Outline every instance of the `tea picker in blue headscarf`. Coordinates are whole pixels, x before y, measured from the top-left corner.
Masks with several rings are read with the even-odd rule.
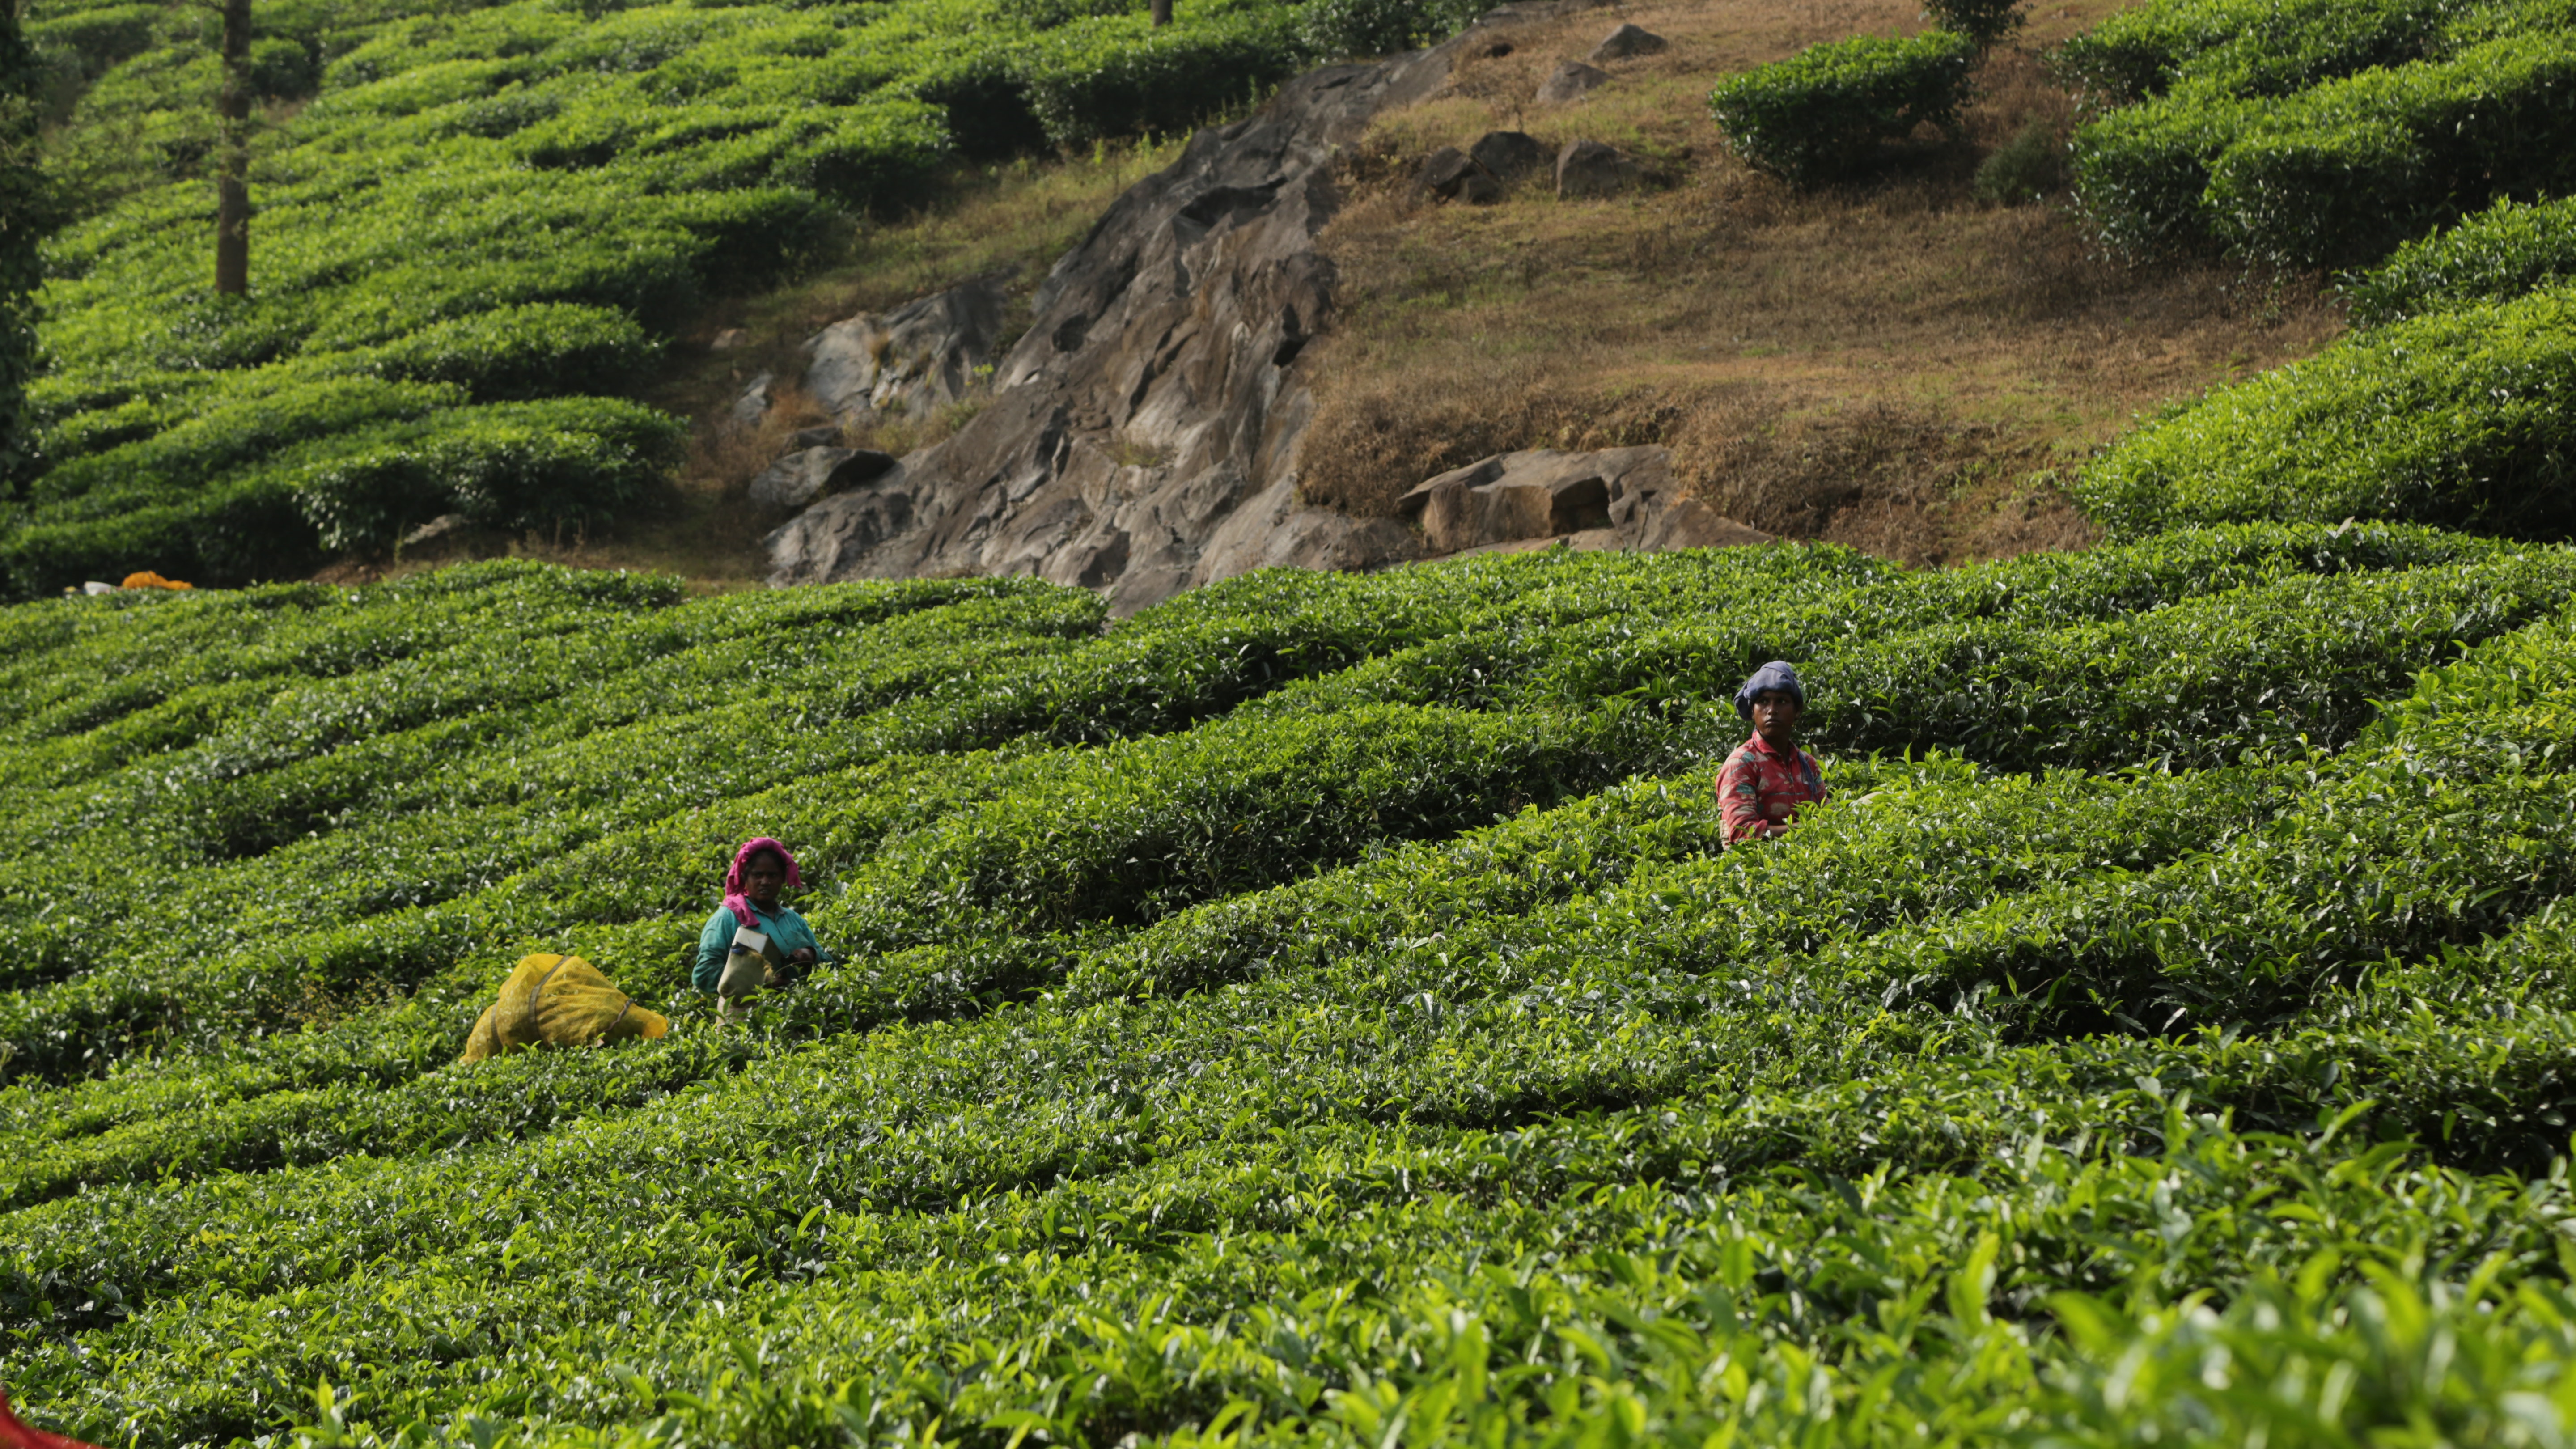
[[[1737,691],[1734,702],[1737,713],[1753,727],[1752,737],[1729,755],[1718,775],[1715,790],[1723,811],[1724,838],[1729,847],[1745,841],[1783,835],[1796,820],[1801,806],[1825,801],[1828,795],[1817,759],[1797,745],[1797,727],[1805,702],[1804,690],[1791,663],[1775,660],[1762,665]]]

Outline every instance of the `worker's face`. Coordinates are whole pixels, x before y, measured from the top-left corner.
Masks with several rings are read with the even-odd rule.
[[[775,906],[786,877],[785,865],[774,853],[763,851],[744,864],[742,877],[744,894],[755,904],[765,907]]]
[[[1751,704],[1752,720],[1757,734],[1767,742],[1775,745],[1786,744],[1794,740],[1801,707],[1795,696],[1779,690],[1765,690],[1755,696]]]

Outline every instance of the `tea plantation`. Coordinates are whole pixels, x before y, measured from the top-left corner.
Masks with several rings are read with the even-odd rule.
[[[2576,516],[2565,502],[2576,219],[2553,185],[2500,185],[2348,277],[2357,329],[2321,356],[2150,419],[2074,480],[2106,545],[1921,574],[1830,545],[1478,558],[1362,576],[1263,572],[1112,622],[1097,596],[1023,580],[933,579],[694,598],[678,580],[486,562],[357,589],[302,583],[17,602],[0,621],[0,1381],[37,1424],[109,1446],[1195,1445],[2566,1445],[2576,1430]],[[194,193],[147,185],[54,244],[47,473],[4,548],[166,525],[213,547],[397,526],[413,507],[594,507],[668,447],[667,420],[548,379],[635,366],[713,257],[770,266],[802,225],[961,136],[951,104],[989,82],[1056,126],[1045,56],[1138,19],[1031,15],[1003,66],[899,2],[870,9],[313,10],[321,93],[270,142],[263,253],[302,300],[215,304],[170,236]],[[2228,51],[2229,8],[2160,0],[2096,32],[2096,66],[2153,98],[2224,50],[2242,107],[2363,78],[2394,125],[2413,76],[2499,85],[2549,32],[2437,15]],[[733,846],[767,833],[799,852],[804,913],[844,958],[725,1029],[688,969]],[[1723,849],[1710,776],[1744,730],[1723,701],[1768,658],[1799,662],[1834,797],[1781,840]],[[455,1065],[472,1022],[522,954],[571,951],[677,1023],[663,1040]],[[744,81],[890,55],[911,67],[765,113]],[[1278,31],[1278,12],[1185,10],[1159,51]],[[199,63],[141,6],[121,65]],[[372,227],[386,238],[374,273],[332,261]]]
[[[11,1390],[48,1425],[106,1443],[645,1443],[1584,1442],[2343,1441],[2372,1424],[2536,1444],[2576,1423],[2576,1295],[2568,1288],[2576,707],[2576,553],[2407,525],[2212,526],[2094,550],[1918,575],[1830,546],[1484,559],[1369,576],[1261,573],[1109,625],[1091,594],[1019,581],[942,579],[689,600],[673,581],[489,563],[353,591],[305,585],[32,602],[0,612],[7,957],[0,964],[0,1329]],[[809,918],[848,957],[726,1032],[686,970],[732,844],[769,832],[803,855]],[[1753,663],[1801,659],[1837,798],[1779,843],[1721,851],[1709,773],[1742,730],[1721,700]],[[577,950],[679,1024],[663,1041],[452,1066],[475,1014],[519,954]]]

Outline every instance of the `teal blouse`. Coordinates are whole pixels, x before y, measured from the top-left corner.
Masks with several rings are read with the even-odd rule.
[[[739,923],[733,912],[719,904],[702,930],[692,980],[698,990],[711,993],[716,990]],[[766,911],[755,902],[750,905],[763,931],[783,953],[791,953],[801,948],[814,950],[817,962],[836,960],[837,956],[822,949],[802,915],[785,905]]]

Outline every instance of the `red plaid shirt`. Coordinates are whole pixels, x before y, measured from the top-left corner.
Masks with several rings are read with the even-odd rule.
[[[1729,845],[1750,838],[1767,825],[1795,820],[1800,804],[1825,802],[1827,794],[1816,757],[1802,750],[1794,750],[1795,762],[1783,757],[1757,734],[1729,755],[1717,777],[1715,792],[1723,810],[1724,836]]]

